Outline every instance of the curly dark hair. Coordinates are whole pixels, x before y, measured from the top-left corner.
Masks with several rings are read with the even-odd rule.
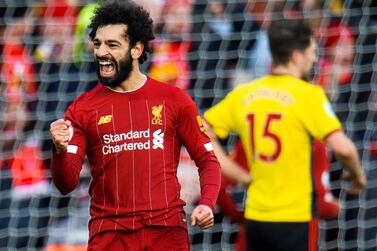
[[[98,28],[104,26],[114,24],[125,24],[128,28],[126,33],[125,31],[125,37],[129,39],[131,48],[138,42],[142,42],[144,45],[144,50],[139,59],[140,65],[148,59],[147,53],[151,51],[151,48],[149,42],[154,39],[153,28],[153,21],[147,11],[140,6],[131,1],[123,0],[118,1],[105,1],[95,10],[94,15],[88,28],[91,29],[89,35],[92,40],[94,39]]]

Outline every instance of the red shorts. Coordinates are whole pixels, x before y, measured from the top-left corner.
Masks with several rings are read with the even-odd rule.
[[[175,227],[160,227],[153,226],[133,231],[109,231],[98,234],[91,240],[88,247],[88,251],[101,251],[105,250],[118,251],[162,251],[160,250],[169,251],[189,251],[190,249],[187,229],[179,226]]]

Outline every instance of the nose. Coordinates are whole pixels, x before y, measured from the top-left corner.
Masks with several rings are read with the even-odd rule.
[[[96,57],[101,57],[106,55],[109,54],[109,53],[105,44],[102,43],[99,47],[95,49],[95,54],[98,56]]]

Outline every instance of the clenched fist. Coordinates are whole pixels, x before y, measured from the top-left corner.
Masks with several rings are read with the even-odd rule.
[[[68,146],[68,143],[73,134],[72,130],[72,126],[70,121],[62,119],[60,119],[51,123],[50,127],[50,131],[52,138],[52,140],[58,153],[61,153],[66,151]]]
[[[193,226],[197,225],[202,229],[207,229],[213,226],[214,224],[214,215],[212,211],[208,206],[204,205],[198,205],[193,211],[191,215],[191,226]]]

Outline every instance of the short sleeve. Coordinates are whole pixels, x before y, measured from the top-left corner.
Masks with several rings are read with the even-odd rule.
[[[324,92],[323,89],[315,85],[313,90],[308,98],[304,100],[305,104],[300,106],[300,113],[303,119],[303,123],[311,135],[315,138],[322,140],[327,136],[333,132],[342,129],[341,123],[334,112],[329,101]]]
[[[211,108],[207,110],[204,114],[204,118],[208,124],[212,127],[212,129],[217,136],[222,139],[228,137],[231,132],[234,131],[235,126],[234,125],[234,107],[237,100],[235,91],[229,93],[226,97],[217,104]]]

